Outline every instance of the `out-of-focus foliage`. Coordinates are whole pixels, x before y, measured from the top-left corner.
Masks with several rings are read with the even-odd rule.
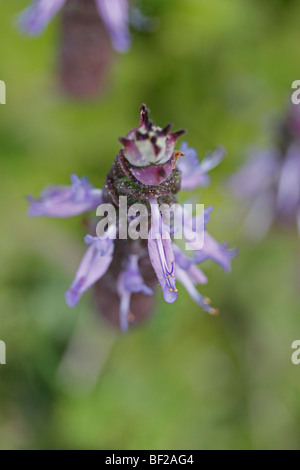
[[[159,18],[159,29],[150,35],[133,31],[133,47],[128,55],[116,56],[110,83],[99,100],[83,103],[69,101],[56,92],[55,70],[59,43],[59,19],[53,22],[42,37],[32,40],[21,36],[14,27],[15,14],[29,1],[10,0],[0,4],[1,37],[0,46],[0,78],[7,84],[7,105],[0,107],[0,200],[1,220],[0,245],[0,338],[7,344],[7,366],[0,366],[0,449],[28,448],[191,449],[300,448],[300,370],[291,364],[291,342],[300,337],[299,315],[300,253],[296,233],[274,233],[256,247],[240,237],[240,217],[244,211],[226,195],[222,181],[243,162],[247,144],[268,144],[271,117],[285,111],[292,81],[299,79],[299,2],[236,0],[142,0],[146,13]],[[159,293],[156,313],[147,325],[125,336],[117,334],[95,316],[90,298],[87,294],[75,310],[68,309],[64,302],[64,295],[84,250],[82,239],[86,232],[79,218],[63,221],[26,218],[26,193],[36,194],[48,183],[67,183],[71,172],[88,175],[95,186],[101,186],[119,147],[117,137],[137,125],[139,105],[146,102],[156,122],[164,125],[169,121],[188,130],[187,140],[202,154],[221,143],[229,154],[223,164],[212,173],[212,186],[196,193],[194,199],[216,207],[210,224],[212,233],[218,238],[239,246],[240,256],[234,261],[232,275],[226,275],[217,267],[207,263],[210,282],[203,290],[222,311],[219,319],[208,317],[182,290],[175,305],[165,305]]]

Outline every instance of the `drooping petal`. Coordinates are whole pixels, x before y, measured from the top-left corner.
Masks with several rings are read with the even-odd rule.
[[[127,0],[96,0],[97,7],[100,14],[111,37],[112,42],[114,47],[117,51],[122,53],[128,51],[130,47],[131,43],[130,33],[129,28],[129,8]]]
[[[146,295],[152,295],[153,293],[152,289],[145,285],[142,277],[139,270],[138,263],[138,255],[131,255],[129,258],[126,270],[121,272],[118,278],[118,292],[120,299],[120,326],[123,331],[128,331],[130,309],[130,305],[131,297],[132,293],[142,293]]]
[[[87,212],[91,211],[98,207],[102,202],[102,191],[94,188],[86,178],[79,178],[75,175],[71,175],[72,186],[53,186],[48,188],[42,192],[39,199],[28,197],[29,205],[28,215],[31,217],[47,217],[66,218],[75,216]]]
[[[225,150],[223,147],[219,147],[213,152],[208,153],[201,162],[200,167],[201,165],[201,170],[205,173],[209,172],[210,171],[215,168],[221,163],[225,156]]]
[[[163,225],[161,216],[158,205],[156,200],[150,200],[151,207],[152,223],[148,238],[148,248],[150,260],[154,270],[155,271],[163,292],[164,298],[166,302],[171,303],[175,302],[177,298],[177,292],[174,272],[175,268],[175,258],[171,239],[170,235]]]
[[[208,278],[207,277],[200,268],[193,263],[188,270],[188,273],[192,281],[196,284],[200,284],[202,285],[207,283],[208,282]]]
[[[181,269],[186,270],[188,270],[191,266],[193,263],[193,259],[188,257],[176,244],[173,244],[173,248],[175,257],[176,265],[178,265]]]
[[[210,306],[209,299],[204,298],[195,287],[195,280],[191,277],[187,271],[185,271],[178,266],[176,266],[176,276],[179,282],[182,283],[192,298],[197,304],[203,308],[203,310],[213,315],[218,314],[218,311]]]
[[[192,281],[197,284],[206,284],[208,280],[204,273],[199,269],[193,261],[193,259],[188,257],[177,245],[173,244],[173,247],[175,256],[176,266],[177,266],[181,269],[187,272]]]
[[[19,15],[18,24],[21,30],[33,36],[37,35],[43,32],[44,30],[55,16],[62,8],[66,2],[66,0],[34,0],[31,6],[27,8]]]
[[[138,262],[139,257],[136,255],[129,256],[126,270],[124,272],[124,285],[125,289],[133,293],[137,293],[141,292],[147,295],[152,295],[153,293],[152,289],[145,285],[139,269]]]
[[[68,306],[73,307],[77,304],[84,292],[90,288],[94,284],[106,273],[112,261],[114,249],[114,242],[105,235],[101,238],[94,238],[90,237],[85,239],[89,246],[81,262],[71,286],[66,293],[65,297]]]
[[[188,146],[187,142],[182,142],[180,149],[185,155],[178,163],[178,166],[182,174],[182,179],[181,188],[185,190],[191,190],[200,187],[205,187],[210,183],[210,179],[208,172],[217,166],[222,160],[224,158],[225,152],[223,148],[219,148],[213,153],[207,155],[201,162],[197,155],[197,151],[193,148]]]
[[[227,272],[231,271],[231,259],[237,256],[236,250],[229,250],[225,244],[220,244],[207,232],[205,232],[204,237],[204,244],[202,249],[195,252],[194,259],[194,263],[201,263],[208,259],[212,260],[218,264]]]

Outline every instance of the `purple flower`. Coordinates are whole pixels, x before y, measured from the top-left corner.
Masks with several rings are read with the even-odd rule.
[[[292,106],[282,126],[277,130],[276,137],[278,144],[269,150],[260,150],[252,152],[251,157],[237,173],[229,179],[229,187],[234,196],[239,199],[244,198],[249,204],[249,211],[244,226],[246,234],[257,240],[262,238],[268,231],[275,221],[287,227],[296,223],[300,234],[300,121],[300,115],[298,107]]]
[[[71,286],[66,293],[66,301],[69,307],[73,307],[78,303],[83,293],[99,280],[107,271],[112,261],[114,249],[114,242],[106,235],[100,238],[96,237],[92,237],[88,235],[85,239],[86,244],[90,245],[84,256]]]
[[[144,281],[141,275],[138,264],[139,259],[138,255],[130,255],[128,261],[126,269],[120,273],[118,280],[118,292],[120,299],[120,326],[123,331],[128,331],[128,324],[130,309],[130,302],[132,293],[142,293],[146,295],[152,295],[153,293],[152,289],[145,285]]]
[[[100,15],[110,35],[114,48],[119,52],[126,52],[130,47],[131,42],[129,28],[129,21],[128,4],[127,0],[95,0]],[[66,4],[66,0],[34,0],[32,4],[20,14],[18,22],[21,30],[33,36],[41,34],[55,16]]]
[[[225,155],[225,152],[223,148],[219,148],[213,153],[208,154],[201,162],[198,156],[197,151],[193,148],[188,146],[187,142],[182,142],[180,149],[185,155],[178,163],[178,167],[181,171],[182,175],[182,181],[181,188],[185,190],[191,190],[199,187],[203,187],[209,185],[210,179],[208,172],[217,166],[223,159]]]
[[[84,177],[80,179],[77,175],[73,174],[71,177],[72,186],[52,186],[44,190],[41,194],[39,199],[35,199],[29,195],[28,200],[30,204],[28,214],[31,217],[45,217],[66,218],[75,216],[96,209],[102,202],[102,190],[96,189],[91,185],[87,178]]]
[[[201,263],[209,259],[217,263],[223,268],[225,272],[231,272],[231,260],[237,256],[237,249],[229,250],[226,244],[220,244],[206,231],[204,235],[204,244],[201,250],[195,251],[194,258],[194,263]]]
[[[255,196],[262,192],[270,190],[276,181],[277,178],[280,171],[280,156],[278,150],[275,148],[270,150],[253,150],[249,159],[240,170],[230,178],[229,185],[234,195],[239,198],[246,198]]]
[[[175,150],[176,140],[181,133],[169,134],[170,126],[162,129],[149,122],[147,110],[143,104],[141,108],[141,121],[138,127],[128,133],[126,139],[120,139],[124,146],[116,157],[111,169],[107,175],[103,195],[104,204],[101,225],[105,231],[103,236],[95,237],[87,235],[84,240],[89,246],[81,262],[72,284],[66,293],[66,302],[71,307],[76,305],[85,291],[95,284],[100,299],[98,303],[113,323],[118,319],[122,330],[127,332],[131,319],[136,318],[144,318],[151,309],[152,303],[147,297],[152,295],[153,291],[149,286],[154,287],[157,278],[162,290],[165,301],[171,304],[177,300],[178,294],[176,280],[182,283],[196,303],[210,314],[217,314],[217,310],[210,306],[210,301],[197,290],[196,286],[206,284],[207,278],[197,264],[209,259],[221,265],[226,272],[230,271],[232,258],[236,255],[236,251],[228,249],[226,245],[219,244],[206,230],[212,207],[205,208],[200,215],[193,216],[186,207],[177,204],[176,196],[180,189],[181,171],[176,167],[177,159],[181,152]],[[102,203],[102,191],[93,188],[87,179],[72,175],[72,186],[53,186],[43,192],[39,200],[30,199],[29,216],[68,217],[95,209]],[[127,222],[127,228],[140,217],[143,209],[148,209],[145,219],[150,227],[147,240],[142,237],[124,238],[116,226],[119,221],[122,231]],[[138,206],[136,217],[129,210],[124,222],[120,198],[125,196]],[[161,214],[166,205],[175,207],[173,221],[169,226]],[[202,170],[197,173],[203,175],[221,159],[220,154],[207,163],[203,159]],[[289,167],[281,183],[281,199],[283,205],[286,200],[286,179],[291,177]],[[182,251],[176,243],[176,233],[182,233],[186,241],[187,252]],[[152,178],[158,168],[162,170],[168,168],[159,178]],[[291,153],[291,165],[293,169],[295,154]],[[116,219],[112,223],[113,213]],[[140,171],[145,171],[141,178]]]

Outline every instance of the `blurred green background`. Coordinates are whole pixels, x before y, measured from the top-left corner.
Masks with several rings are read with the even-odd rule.
[[[0,449],[300,449],[300,368],[291,364],[291,342],[300,338],[299,311],[300,258],[299,241],[295,233],[272,232],[267,239],[256,245],[243,238],[240,231],[243,211],[225,190],[224,181],[244,160],[248,144],[269,145],[271,118],[284,112],[291,92],[291,82],[299,78],[300,54],[299,1],[239,0],[146,0],[140,3],[145,13],[160,18],[159,28],[149,35],[133,31],[133,47],[127,55],[116,55],[109,85],[99,99],[84,103],[73,102],[57,93],[55,71],[59,46],[59,20],[55,20],[40,38],[32,40],[19,34],[14,27],[15,15],[28,4],[27,0],[1,0],[0,5],[1,38],[0,45],[0,78],[7,84],[7,106],[0,106],[0,206],[1,210],[0,255],[0,337],[7,345],[7,366],[0,366]],[[67,184],[71,172],[89,176],[94,186],[101,187],[119,147],[118,137],[137,125],[139,106],[143,101],[150,107],[152,120],[162,126],[172,121],[177,129],[188,128],[187,140],[202,156],[220,144],[227,148],[227,158],[212,174],[212,187],[194,192],[195,200],[216,206],[208,229],[219,241],[227,240],[241,252],[229,276],[210,262],[204,267],[210,282],[202,290],[222,312],[219,318],[208,317],[181,288],[177,304],[167,306],[158,291],[156,311],[148,323],[126,335],[113,331],[93,310],[91,296],[85,295],[76,309],[65,306],[64,296],[84,251],[83,237],[86,232],[79,217],[71,220],[27,219],[25,195],[36,195],[49,183]]]

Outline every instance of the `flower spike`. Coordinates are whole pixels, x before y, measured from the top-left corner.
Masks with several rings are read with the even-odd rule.
[[[104,214],[97,227],[94,218],[90,221],[91,235],[85,236],[85,242],[88,246],[65,298],[68,305],[74,307],[86,291],[93,286],[97,305],[104,317],[123,331],[128,331],[134,322],[142,321],[151,313],[153,305],[152,295],[158,283],[161,287],[164,301],[172,305],[179,296],[177,283],[181,283],[196,303],[205,311],[212,315],[217,315],[218,311],[211,306],[211,301],[197,289],[197,285],[203,286],[209,281],[198,265],[209,259],[222,266],[226,272],[230,272],[232,259],[237,255],[236,250],[229,250],[226,244],[220,244],[207,232],[212,206],[204,207],[196,216],[189,208],[177,203],[177,196],[181,188],[195,187],[209,181],[207,173],[220,162],[224,154],[221,150],[199,161],[196,150],[183,143],[180,150],[175,150],[176,141],[185,131],[170,133],[171,125],[161,128],[150,122],[147,107],[142,104],[140,124],[120,140],[123,147],[115,159],[107,176],[103,190],[95,189],[87,179],[71,175],[71,186],[53,186],[44,191],[38,200],[30,199],[29,216],[68,217],[97,209],[97,215]],[[286,179],[291,174],[288,170],[282,178],[280,197],[281,204],[286,203]],[[181,231],[187,251],[180,248],[176,242]],[[172,210],[173,217],[167,222],[164,215],[166,206]],[[187,155],[181,160],[177,160],[183,153]],[[100,231],[100,223],[104,232]],[[298,217],[300,225],[300,210]]]

